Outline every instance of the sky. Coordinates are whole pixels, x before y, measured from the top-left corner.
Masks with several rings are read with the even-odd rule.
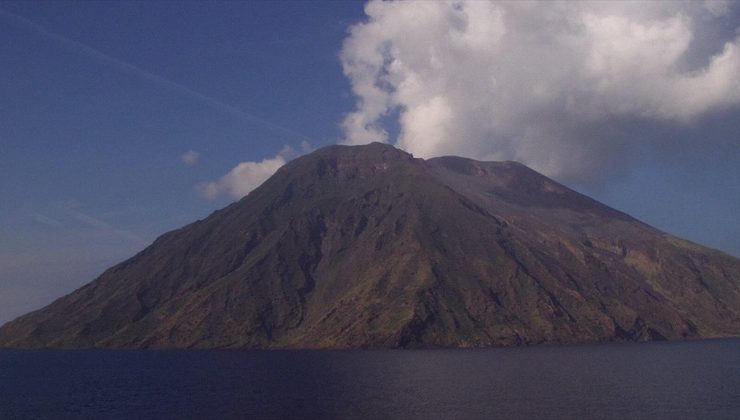
[[[740,4],[728,2],[433,2],[64,2],[0,1],[0,323],[40,307],[94,279],[102,270],[133,255],[165,232],[204,217],[249,192],[288,160],[325,145],[385,141],[423,158],[452,154],[484,160],[517,160],[664,231],[740,257]]]

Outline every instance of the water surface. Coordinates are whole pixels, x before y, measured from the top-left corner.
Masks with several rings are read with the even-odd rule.
[[[740,339],[693,342],[487,349],[480,350],[349,351],[0,351],[0,418],[420,418],[666,418],[740,418]]]

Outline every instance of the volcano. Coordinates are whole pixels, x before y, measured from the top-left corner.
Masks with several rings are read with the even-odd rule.
[[[44,308],[21,317],[0,327],[0,347],[26,348],[378,348],[459,347],[713,338],[740,335],[740,260],[665,233],[572,190],[516,162],[482,162],[455,156],[423,160],[388,145],[375,143],[363,146],[331,146],[293,160],[244,198],[196,222],[163,235],[134,257],[105,271],[99,278]]]

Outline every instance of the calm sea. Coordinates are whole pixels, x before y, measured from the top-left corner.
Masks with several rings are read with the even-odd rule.
[[[0,418],[348,418],[451,419],[480,418],[591,418],[740,419],[740,339],[695,342],[463,350],[372,351],[0,351]]]

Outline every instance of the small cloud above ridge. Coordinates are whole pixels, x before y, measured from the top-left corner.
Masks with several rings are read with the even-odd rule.
[[[195,165],[198,161],[200,157],[200,153],[196,151],[193,150],[189,150],[180,155],[180,160],[184,163],[188,165]]]
[[[265,181],[287,162],[298,156],[309,152],[314,149],[305,141],[301,143],[300,151],[286,144],[274,157],[264,159],[260,161],[247,161],[239,163],[226,174],[217,180],[209,182],[201,182],[195,186],[198,193],[204,198],[212,200],[224,195],[228,195],[235,199],[238,199],[246,195]]]

